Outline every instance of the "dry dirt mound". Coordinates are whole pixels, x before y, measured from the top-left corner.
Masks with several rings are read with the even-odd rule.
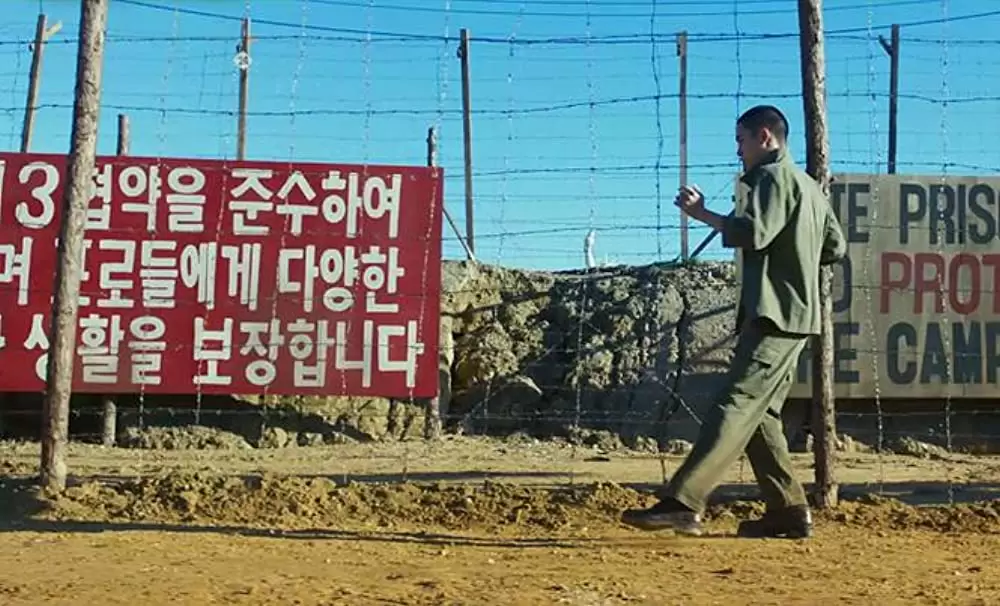
[[[271,477],[236,478],[201,474],[170,474],[114,484],[88,483],[71,489],[49,503],[44,517],[58,520],[255,526],[279,529],[310,528],[378,528],[425,527],[490,530],[508,528],[523,532],[577,531],[616,523],[622,509],[650,503],[650,496],[610,483],[552,489],[493,483],[470,485],[367,484],[362,482],[338,485],[327,478]],[[843,503],[838,510],[818,515],[819,522],[859,526],[878,531],[915,530],[985,533],[1000,533],[1000,501],[945,507],[913,507],[891,499],[871,497]],[[727,524],[762,512],[762,505],[753,501],[714,505],[708,512],[709,521]]]
[[[126,448],[162,450],[218,450],[248,449],[252,448],[241,436],[209,427],[194,425],[176,427],[148,427],[141,429],[134,427],[128,428],[119,439],[121,446]]]
[[[192,523],[258,526],[281,528],[375,526],[385,528],[403,525],[435,526],[454,529],[515,527],[557,530],[613,522],[621,510],[644,500],[638,493],[609,483],[584,487],[548,490],[495,483],[470,485],[360,484],[338,485],[324,478],[270,477],[231,478],[196,474],[172,474],[116,484],[89,483],[71,488],[50,503],[46,518],[83,521]]]
[[[1000,533],[1000,500],[931,507],[914,507],[895,500],[871,495],[858,500],[844,503],[836,511],[828,513],[825,517],[836,522],[882,530],[903,530],[920,529],[949,532]]]

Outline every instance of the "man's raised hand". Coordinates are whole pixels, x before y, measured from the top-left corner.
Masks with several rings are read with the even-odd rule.
[[[693,217],[697,217],[703,214],[705,209],[704,205],[705,203],[704,195],[696,185],[686,186],[681,187],[675,200],[675,205],[688,215]]]

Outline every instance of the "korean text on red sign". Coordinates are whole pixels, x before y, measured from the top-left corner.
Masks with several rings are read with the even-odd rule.
[[[96,393],[248,393],[432,397],[438,389],[437,358],[440,302],[442,178],[440,168],[98,157],[87,216],[74,391]],[[0,391],[43,391],[60,218],[66,175],[66,156],[0,153],[0,362]]]

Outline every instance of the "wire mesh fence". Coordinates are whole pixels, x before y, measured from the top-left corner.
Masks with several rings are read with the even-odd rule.
[[[802,161],[802,116],[797,34],[786,5],[768,1],[679,3],[515,2],[388,5],[314,0],[267,5],[224,6],[120,0],[112,6],[106,48],[99,153],[111,155],[117,144],[116,118],[129,116],[131,156],[231,160],[237,157],[241,68],[249,73],[246,155],[251,160],[424,165],[429,127],[436,133],[435,156],[445,175],[444,205],[454,224],[444,226],[439,406],[446,435],[558,437],[567,445],[567,459],[544,455],[566,477],[593,474],[594,458],[625,450],[661,460],[628,473],[651,482],[665,473],[665,457],[690,443],[728,364],[739,284],[732,257],[701,224],[689,228],[698,263],[680,264],[681,221],[671,201],[683,171],[708,194],[710,208],[728,213],[737,197],[734,122],[739,113],[757,103],[776,104],[790,117],[793,156]],[[839,273],[836,362],[840,442],[846,457],[870,457],[879,467],[849,471],[858,485],[891,483],[899,474],[882,466],[899,452],[944,461],[933,477],[952,489],[969,479],[967,455],[993,453],[1000,430],[995,418],[997,310],[990,297],[996,282],[997,120],[1000,98],[992,86],[997,42],[976,33],[998,20],[998,11],[954,13],[949,2],[833,3],[827,9],[827,82],[832,164],[838,210],[852,241],[851,258]],[[145,448],[243,446],[259,449],[391,442],[393,467],[412,470],[444,446],[408,440],[424,436],[428,402],[378,397],[136,394],[114,396],[117,423],[105,427],[105,396],[78,395],[71,410],[73,439],[100,444],[112,430],[118,446]],[[49,18],[65,25],[46,41],[30,151],[64,154],[72,121],[76,14],[49,6]],[[34,24],[26,11],[0,29],[0,55],[6,59],[0,82],[0,129],[14,151],[22,136]],[[477,263],[466,262],[465,160],[460,32],[469,26],[468,46],[474,251]],[[1,411],[6,436],[37,437],[40,395],[7,394]],[[789,438],[800,451],[807,441],[808,360],[804,356],[794,398],[787,408]],[[891,62],[887,50],[899,53],[898,124],[889,124]],[[676,23],[698,23],[685,33],[686,72],[680,74]],[[897,139],[894,176],[888,177],[888,142],[893,128]],[[239,52],[242,20],[253,23],[248,52]],[[886,48],[891,24],[901,24],[900,47]],[[364,475],[332,453],[325,465]],[[163,466],[161,457],[139,458],[141,470]],[[687,145],[681,145],[681,102],[686,104]]]

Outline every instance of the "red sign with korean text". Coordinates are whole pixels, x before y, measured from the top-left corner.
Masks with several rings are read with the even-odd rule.
[[[437,168],[273,162],[239,162],[127,157],[98,157],[88,214],[81,289],[74,390],[83,393],[194,393],[340,395],[429,398],[437,394],[441,259],[442,171]],[[66,177],[67,156],[0,152],[0,391],[44,391],[60,218]]]

